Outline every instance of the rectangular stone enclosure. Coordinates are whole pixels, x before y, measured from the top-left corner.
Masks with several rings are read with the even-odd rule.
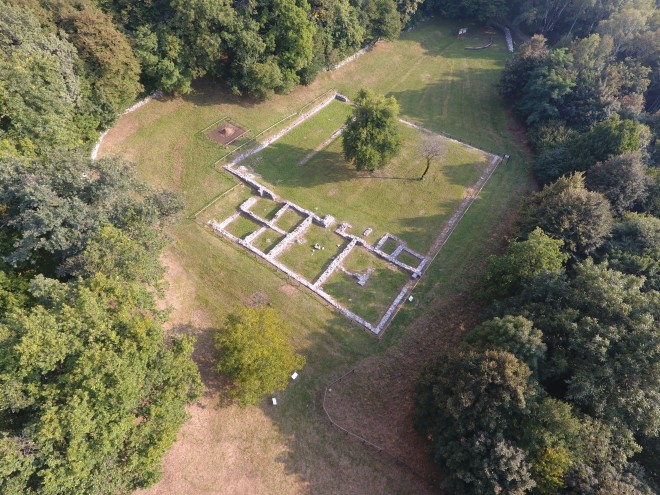
[[[330,104],[329,98],[286,129],[230,162],[223,167],[253,190],[253,195],[236,206],[232,214],[207,222],[213,230],[268,262],[327,302],[345,316],[379,336],[392,320],[470,205],[501,161],[499,156],[477,149],[404,121],[399,122],[409,128],[408,137],[415,143],[421,134],[433,135],[442,140],[451,159],[442,165],[436,164],[429,179],[419,180],[417,162],[422,159],[416,148],[402,159],[399,168],[390,169],[397,181],[358,177],[349,169],[341,169],[341,155],[331,149],[324,150],[302,168],[297,157],[310,153],[303,143],[317,152],[316,141],[325,139],[314,132],[326,116],[319,114],[307,135],[315,135],[316,142],[298,131],[295,142],[269,148],[270,144]],[[373,210],[385,212],[383,217],[372,217],[368,224],[357,215],[357,229],[342,218],[338,221],[322,207],[313,206],[315,201],[324,202],[326,207],[334,204],[342,216],[370,209],[365,207],[384,198],[389,199]],[[227,120],[208,135],[225,145],[247,132]],[[299,195],[306,205],[278,196],[281,190]],[[383,228],[381,222],[408,232],[405,238]],[[399,223],[389,220],[392,211],[402,217]],[[406,201],[399,205],[400,191],[407,191]],[[329,170],[341,170],[341,174],[321,175]],[[342,191],[345,195],[333,203],[334,195]],[[262,154],[256,162],[248,158],[258,153]],[[449,202],[446,190],[454,193],[453,200]],[[355,208],[345,206],[355,200]],[[413,201],[420,202],[412,209]],[[262,160],[265,153],[269,160]]]

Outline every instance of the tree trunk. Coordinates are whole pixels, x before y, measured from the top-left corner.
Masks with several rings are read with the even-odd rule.
[[[431,159],[427,159],[427,162],[426,167],[421,177],[420,176],[420,180],[423,180],[428,171],[429,171]]]

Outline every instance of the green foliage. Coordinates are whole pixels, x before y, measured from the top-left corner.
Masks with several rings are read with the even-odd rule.
[[[394,40],[398,37],[402,27],[400,17],[395,4],[390,0],[376,0],[376,15],[372,22],[373,26],[372,27],[373,36],[377,39]]]
[[[576,132],[566,126],[564,122],[560,120],[550,120],[530,128],[528,134],[530,142],[535,150],[540,153],[550,150],[554,148],[560,147],[575,137]]]
[[[637,153],[644,149],[648,143],[649,130],[645,125],[629,120],[622,120],[616,115],[606,120],[595,124],[589,130],[577,135],[573,135],[556,147],[547,149],[538,156],[534,164],[535,175],[539,181],[545,184],[552,182],[562,175],[577,171],[587,171],[598,162],[603,162],[613,157],[625,154]]]
[[[604,246],[604,256],[608,261],[610,268],[632,275],[642,276],[645,278],[644,289],[660,290],[660,219],[653,216],[628,213],[623,219],[615,224],[612,230],[611,237]]]
[[[643,111],[644,93],[648,87],[649,68],[632,58],[617,59],[611,37],[594,34],[584,39],[578,40],[566,47],[547,49],[544,36],[536,36],[522,46],[519,52],[507,64],[500,83],[501,92],[506,99],[515,104],[516,110],[528,125],[542,128],[548,121],[559,121],[572,129],[584,131],[597,122],[605,120],[617,112],[637,119]]]
[[[505,100],[512,102],[516,101],[523,95],[523,88],[525,88],[535,70],[544,64],[546,59],[550,52],[547,46],[547,41],[543,36],[535,35],[530,40],[522,45],[507,62],[501,76],[499,87],[501,93]]]
[[[94,134],[97,123],[87,122],[82,118],[80,109],[83,104],[82,83],[78,70],[79,60],[74,46],[64,39],[44,32],[33,14],[28,9],[11,6],[2,1],[0,5],[0,140],[8,140],[8,149],[5,153],[13,154],[12,149],[24,154],[42,155],[51,147],[73,148],[82,144]]]
[[[613,423],[625,424],[633,431],[653,436],[660,432],[660,397],[657,393],[660,383],[660,371],[656,364],[659,358],[660,341],[655,314],[658,306],[658,293],[640,291],[644,280],[611,270],[604,266],[587,263],[580,266],[569,293],[570,306],[580,310],[580,315],[569,328],[563,329],[569,336],[567,350],[556,349],[557,359],[570,363],[570,374],[567,378],[567,397],[591,414]]]
[[[181,204],[169,193],[158,193],[136,182],[132,165],[122,160],[113,158],[92,161],[78,154],[61,153],[53,155],[46,160],[7,158],[0,158],[0,204],[6,205],[2,216],[4,225],[15,238],[11,251],[2,253],[13,265],[37,264],[43,269],[52,271],[54,265],[65,270],[65,261],[83,252],[89,239],[98,233],[104,223],[129,230],[133,228],[139,233],[141,226],[157,225],[179,210]]]
[[[552,184],[547,186],[540,192],[533,194],[525,203],[519,221],[520,231],[527,232],[539,227],[550,236],[564,241],[564,249],[569,253],[575,256],[583,256],[590,253],[603,244],[611,229],[613,221],[608,201],[599,193],[588,191],[584,185],[584,178],[582,174],[577,173],[569,177],[562,177]]]
[[[273,309],[241,307],[227,317],[226,325],[216,333],[216,346],[220,353],[218,371],[228,374],[234,381],[232,395],[243,406],[257,403],[263,395],[285,388],[292,372],[304,366],[306,358],[297,354],[288,341],[291,335],[290,326]]]
[[[368,90],[362,89],[355,100],[355,106],[353,114],[346,122],[346,127],[343,133],[343,149],[345,157],[348,161],[354,162],[357,169],[372,171],[376,169],[385,167],[390,160],[401,149],[401,138],[398,132],[398,117],[399,107],[394,97],[386,98]]]
[[[647,189],[650,182],[646,174],[646,168],[639,153],[630,153],[611,158],[607,161],[598,163],[586,173],[586,184],[589,189],[601,193],[609,200],[613,213],[618,216],[638,205],[642,204],[647,196]]]
[[[479,21],[483,22],[491,20],[498,20],[505,19],[509,11],[509,2],[502,0],[433,0],[426,7],[427,10],[443,17],[458,18],[473,18]]]
[[[518,107],[520,112],[525,118],[526,123],[530,125],[561,117],[561,110],[564,100],[576,85],[571,68],[573,61],[572,55],[563,49],[552,50],[545,58],[544,62],[533,71],[523,89],[523,95]]]
[[[553,239],[545,234],[541,228],[537,227],[528,235],[527,241],[512,241],[502,256],[490,256],[485,278],[485,293],[491,297],[504,297],[518,291],[525,282],[538,275],[545,272],[560,273],[569,256],[561,251],[564,241]]]
[[[156,288],[161,288],[163,276],[165,272],[164,268],[154,253],[161,252],[165,245],[164,238],[153,229],[142,226],[138,226],[136,230],[127,231],[119,229],[111,225],[103,225],[97,233],[92,238],[88,240],[85,248],[78,256],[67,260],[66,272],[76,276],[87,278],[100,274],[112,279],[120,279],[131,283],[135,282]]]
[[[3,493],[89,493],[108,494],[127,493],[155,482],[159,477],[162,456],[175,440],[177,431],[186,418],[184,406],[199,396],[201,384],[195,365],[190,358],[193,348],[190,338],[166,340],[150,298],[135,296],[145,289],[98,277],[66,285],[39,277],[32,282],[31,293],[41,302],[14,306],[0,318],[0,384],[0,418],[3,454],[0,458],[0,485]]]
[[[508,352],[513,355],[520,361],[528,365],[531,370],[536,373],[544,358],[546,347],[542,340],[542,332],[534,328],[532,322],[523,317],[508,315],[502,318],[495,318],[484,322],[473,329],[464,341],[476,350],[496,350]]]
[[[448,353],[424,370],[418,383],[415,395],[414,421],[417,430],[431,440],[430,447],[435,461],[447,469],[446,486],[458,493],[473,494],[498,493],[524,494],[534,485],[529,472],[530,465],[525,452],[510,440],[510,433],[517,421],[524,417],[536,397],[536,389],[530,379],[531,372],[526,365],[507,352],[489,350],[484,352],[462,351]]]
[[[570,146],[577,166],[574,170],[586,170],[597,162],[606,160],[611,157],[629,153],[636,153],[643,149],[648,143],[649,130],[646,126],[628,119],[622,120],[616,115],[606,120],[595,124],[585,133],[580,135]]]
[[[85,64],[84,78],[91,86],[90,105],[89,112],[100,121],[102,127],[108,127],[124,109],[131,105],[143,88],[139,81],[140,67],[127,38],[112,22],[112,18],[85,0],[73,3],[64,2],[55,5],[56,15],[55,21],[58,27],[65,30],[71,43],[76,47],[78,56]]]
[[[596,265],[590,260],[575,266],[575,273],[570,279],[554,281],[538,277],[514,299],[508,301],[507,310],[512,314],[520,314],[534,322],[535,327],[542,331],[547,349],[547,364],[542,371],[544,384],[556,387],[562,397],[578,407],[585,413],[621,428],[626,427],[636,434],[657,435],[660,424],[658,387],[660,383],[660,370],[657,365],[660,339],[657,329],[658,292],[643,290],[644,279],[612,270],[605,264]]]
[[[570,405],[547,396],[534,405],[529,416],[524,421],[522,425],[523,444],[527,446],[531,454],[531,472],[536,484],[535,493],[544,494],[554,494],[560,489],[565,487],[565,478],[575,461],[582,458],[584,445],[580,437],[583,425],[572,409]]]

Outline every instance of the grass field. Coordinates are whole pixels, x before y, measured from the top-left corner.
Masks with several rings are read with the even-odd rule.
[[[201,404],[190,409],[191,417],[166,460],[164,481],[145,492],[152,494],[283,493],[424,494],[434,491],[398,465],[329,427],[319,404],[326,382],[361,362],[374,363],[374,377],[363,395],[387,400],[386,414],[368,415],[382,431],[388,431],[393,451],[418,442],[403,426],[409,406],[409,390],[392,396],[388,375],[414,382],[415,368],[391,373],[377,365],[381,356],[409,346],[409,335],[415,335],[420,349],[434,349],[423,338],[445,341],[440,331],[422,331],[421,325],[435,325],[437,308],[445,308],[454,295],[471,291],[478,282],[485,257],[498,247],[520,196],[530,188],[526,151],[508,130],[514,125],[505,112],[494,85],[508,55],[501,37],[488,50],[468,51],[465,46],[480,44],[478,40],[456,38],[457,24],[428,21],[394,43],[379,43],[373,50],[336,71],[321,74],[315,83],[260,104],[229,95],[210,82],[199,83],[193,96],[153,102],[122,118],[107,136],[101,154],[120,154],[137,162],[139,176],[150,183],[180,192],[186,202],[186,216],[194,213],[222,193],[227,193],[193,220],[183,219],[171,229],[172,244],[165,260],[170,268],[168,300],[172,307],[171,330],[197,335],[196,356],[209,391]],[[203,225],[211,218],[228,216],[251,192],[228,175],[210,166],[220,156],[221,148],[198,132],[225,115],[256,135],[332,88],[353,97],[362,86],[397,97],[403,118],[436,131],[448,133],[496,154],[508,153],[512,157],[506,166],[499,168],[457,228],[414,293],[415,301],[405,306],[381,340],[375,340],[253,255],[209,232]],[[221,401],[224,385],[213,369],[212,330],[222,326],[226,315],[236,304],[268,303],[283,314],[294,329],[293,343],[308,359],[299,379],[285,391],[277,394],[279,404],[275,409],[266,402],[243,410]],[[296,153],[297,163],[329,137],[340,126],[345,107],[334,105],[332,119]],[[411,247],[419,249],[432,237],[423,230],[430,220],[422,215],[424,225],[406,225],[401,214],[398,227],[410,239]],[[321,150],[300,170],[321,172],[324,157],[337,151],[338,141]],[[314,204],[304,203],[324,214],[330,191],[328,183],[304,185],[320,189]],[[356,228],[374,223],[371,212],[352,212]],[[301,217],[287,213],[277,223],[295,226]],[[405,355],[417,363],[429,356],[423,353],[409,352]],[[267,181],[270,172],[264,162],[254,166]],[[460,185],[470,177],[448,177],[448,185]],[[408,217],[415,219],[423,207],[415,204]],[[298,188],[281,183],[276,185],[295,194]],[[420,458],[424,458],[423,446],[418,447]],[[470,34],[480,29],[470,25]],[[386,225],[394,234],[396,226]],[[446,312],[441,319],[452,319]]]
[[[399,130],[403,140],[402,150],[386,168],[373,172],[359,172],[343,159],[341,138],[337,139],[324,149],[320,150],[304,165],[299,165],[300,160],[312,152],[339,128],[350,112],[350,106],[334,101],[330,106],[299,126],[265,150],[242,162],[260,176],[260,182],[274,189],[277,194],[321,215],[330,214],[340,222],[347,221],[354,227],[353,233],[360,235],[368,228],[374,229],[370,238],[377,239],[388,232],[399,236],[417,251],[425,253],[431,246],[447,219],[455,210],[464,196],[466,188],[474,183],[488,164],[489,156],[451,141],[445,141],[443,154],[435,159],[429,172],[423,181],[419,179],[426,165],[421,150],[423,133],[401,124]]]
[[[363,248],[358,247],[352,251],[342,264],[346,270],[355,273],[363,273],[369,270],[373,270],[364,287],[359,286],[354,277],[337,270],[324,285],[324,290],[346,307],[368,321],[377,324],[396,296],[401,290],[409,278],[409,274],[399,269],[395,266],[378,258]]]
[[[312,282],[322,273],[333,257],[340,253],[348,243],[337,235],[336,235],[332,229],[326,229],[312,224],[300,239],[302,243],[295,242],[284,252],[279,256],[279,260],[287,267],[302,275],[307,280]],[[315,245],[319,246],[323,249],[314,249]]]

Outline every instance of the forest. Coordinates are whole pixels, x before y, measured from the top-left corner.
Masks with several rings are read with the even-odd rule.
[[[437,358],[420,377],[415,398],[415,428],[429,439],[433,460],[446,472],[446,488],[461,494],[656,494],[660,480],[660,172],[660,6],[652,0],[235,0],[0,0],[0,493],[128,493],[159,480],[162,460],[186,418],[185,408],[203,393],[191,338],[171,336],[163,329],[168,316],[156,302],[165,289],[160,255],[169,240],[163,231],[181,214],[181,198],[138,181],[131,163],[119,158],[88,159],[97,137],[137,100],[157,90],[178,96],[192,92],[194,80],[205,78],[250,101],[264,100],[312,82],[317,75],[368,43],[398,38],[400,31],[432,16],[510,27],[518,43],[500,78],[499,93],[526,130],[538,192],[523,200],[515,229],[501,254],[490,257],[480,295],[489,307],[489,318],[468,332],[459,348]]]
[[[481,295],[490,305],[490,318],[469,332],[459,347],[430,364],[418,382],[415,416],[417,430],[429,436],[435,461],[449,473],[445,485],[457,493],[620,494],[657,494],[660,446],[659,285],[660,228],[658,156],[660,32],[660,12],[654,2],[525,2],[498,6],[514,28],[533,34],[508,61],[499,85],[502,96],[525,126],[534,155],[533,172],[541,189],[523,201],[514,233],[502,255],[490,257]],[[492,19],[494,3],[464,2],[437,6],[447,14]]]

